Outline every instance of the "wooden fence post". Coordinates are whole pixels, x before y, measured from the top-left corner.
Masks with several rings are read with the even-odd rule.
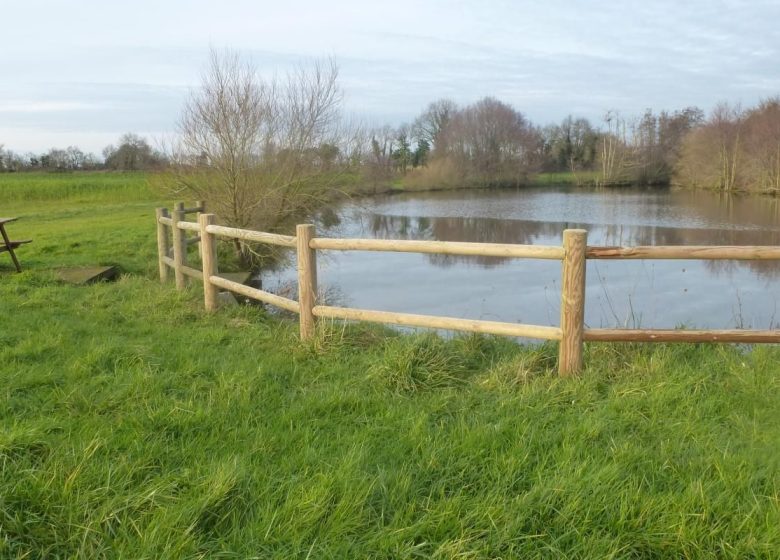
[[[579,373],[583,365],[584,308],[585,300],[586,262],[587,231],[576,229],[563,231],[563,237],[564,257],[562,263],[561,324],[562,336],[559,348],[559,362],[558,367],[560,376],[569,376]]]
[[[180,290],[184,289],[187,283],[187,279],[182,270],[182,266],[186,265],[186,255],[187,249],[185,232],[176,225],[180,221],[185,221],[184,203],[180,202],[175,204],[175,209],[172,213],[173,251],[174,268],[176,289]]]
[[[201,214],[206,214],[206,200],[197,200],[195,205],[199,210],[197,215],[198,219]],[[203,257],[203,246],[202,241],[198,241],[197,246],[198,254],[201,255],[201,260]]]
[[[297,225],[296,232],[298,279],[300,313],[300,336],[302,340],[307,340],[314,336],[315,330],[315,319],[312,311],[316,302],[317,286],[316,251],[310,247],[310,241],[315,235],[315,227],[310,224]]]
[[[168,266],[164,260],[168,257],[169,247],[169,242],[165,224],[160,223],[160,219],[170,217],[166,208],[156,208],[157,230],[158,259],[159,267],[159,271],[160,279],[162,283],[166,282],[169,276]]]
[[[215,311],[218,307],[218,287],[211,283],[210,277],[218,274],[218,268],[216,238],[213,234],[207,232],[207,226],[215,224],[215,216],[212,214],[199,214],[198,219],[200,230],[203,280],[205,305],[206,311],[210,312]]]

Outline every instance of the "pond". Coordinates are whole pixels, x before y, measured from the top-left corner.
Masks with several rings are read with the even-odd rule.
[[[564,228],[587,229],[589,245],[780,245],[780,199],[679,189],[590,189],[561,187],[510,190],[469,190],[392,195],[354,200],[323,210],[315,221],[319,237],[410,239],[560,245]],[[561,264],[556,261],[395,253],[318,251],[319,286],[330,304],[359,308],[546,325],[559,325]],[[587,262],[586,323],[589,327],[674,328],[680,326],[703,328],[777,328],[780,293],[780,265],[777,261],[595,260]],[[294,282],[295,272],[291,265],[263,275],[264,288],[273,291]]]

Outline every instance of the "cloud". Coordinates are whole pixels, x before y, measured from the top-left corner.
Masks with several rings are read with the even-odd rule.
[[[541,125],[572,113],[597,120],[610,108],[634,115],[649,107],[668,110],[695,104],[707,110],[723,98],[749,105],[780,90],[777,62],[780,58],[780,6],[775,0],[724,0],[593,2],[510,0],[464,0],[460,2],[405,0],[387,3],[344,0],[336,4],[307,0],[291,3],[259,3],[253,0],[225,0],[218,5],[208,0],[137,0],[132,11],[110,2],[83,0],[78,10],[55,0],[30,0],[4,6],[4,21],[36,21],[34,33],[26,26],[7,26],[0,38],[0,51],[15,54],[0,58],[0,126],[5,131],[1,141],[12,146],[18,141],[9,131],[40,131],[42,140],[56,133],[117,135],[127,131],[171,131],[189,86],[196,86],[210,46],[236,48],[251,55],[264,75],[278,74],[313,57],[334,55],[340,64],[348,111],[393,124],[411,120],[429,101],[446,96],[464,104],[492,94],[513,104]]]
[[[22,101],[12,101],[0,102],[0,113],[41,113],[64,112],[95,109],[95,106],[83,102],[61,101]]]

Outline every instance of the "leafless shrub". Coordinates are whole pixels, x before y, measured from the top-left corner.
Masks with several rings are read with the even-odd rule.
[[[333,60],[317,61],[306,67],[299,67],[281,79],[262,79],[251,64],[232,52],[219,53],[213,51],[200,86],[185,104],[178,124],[179,140],[175,153],[173,179],[176,188],[208,202],[224,223],[237,227],[251,227],[267,231],[281,231],[292,216],[306,212],[317,206],[334,180],[333,166],[341,154],[339,143],[344,132],[339,126],[339,113],[342,95],[337,83],[338,69]],[[237,242],[236,247],[243,262],[250,260],[251,251],[245,244]]]

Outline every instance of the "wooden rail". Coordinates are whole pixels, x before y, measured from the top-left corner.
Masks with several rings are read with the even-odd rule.
[[[318,317],[363,321],[395,325],[464,331],[480,333],[547,340],[562,340],[562,330],[557,327],[540,326],[434,316],[325,306],[317,305],[313,309],[313,314]]]
[[[296,245],[296,237],[254,231],[236,228],[215,225],[211,225],[206,228],[206,233],[235,239],[276,245],[294,248]]]
[[[583,369],[583,342],[691,342],[780,343],[780,330],[698,330],[585,328],[584,316],[587,259],[685,259],[708,260],[780,260],[780,246],[667,246],[599,247],[587,246],[587,233],[583,230],[564,230],[562,246],[547,246],[408,240],[352,239],[316,238],[313,225],[298,225],[295,237],[217,225],[213,214],[205,214],[206,202],[198,201],[195,207],[185,208],[183,203],[177,203],[172,212],[158,207],[156,216],[160,281],[167,281],[169,269],[174,270],[177,289],[185,289],[188,277],[203,281],[205,307],[210,313],[218,308],[218,287],[299,314],[301,339],[311,338],[315,332],[315,317],[472,332],[535,339],[560,341],[558,370],[561,376],[574,375]],[[562,264],[561,314],[560,327],[531,325],[317,305],[316,250],[361,251],[384,251],[435,254],[560,260]],[[293,300],[229,280],[218,274],[216,237],[274,245],[297,249],[298,301]],[[187,264],[187,246],[198,243],[202,262],[202,271]],[[198,212],[198,223],[185,221],[185,214]],[[199,235],[188,238],[186,234],[191,231]]]
[[[200,227],[198,223],[182,221],[176,222],[176,227],[182,230],[193,231],[198,232],[200,231]]]
[[[459,242],[404,240],[315,238],[311,240],[310,248],[316,249],[401,252],[471,256],[485,256],[492,257],[544,259],[561,260],[564,255],[564,248],[559,246],[544,246]]]
[[[780,247],[772,246],[638,246],[634,247],[588,247],[586,253],[587,259],[665,259],[712,260],[775,260],[780,259]]]
[[[220,277],[216,275],[209,276],[209,282],[214,285],[250,298],[274,305],[291,312],[296,313],[300,313],[300,306],[298,302],[261,290]]]
[[[584,341],[619,342],[707,342],[752,343],[780,343],[780,330],[749,330],[743,329],[721,330],[655,329],[609,329],[597,328],[584,330]]]

